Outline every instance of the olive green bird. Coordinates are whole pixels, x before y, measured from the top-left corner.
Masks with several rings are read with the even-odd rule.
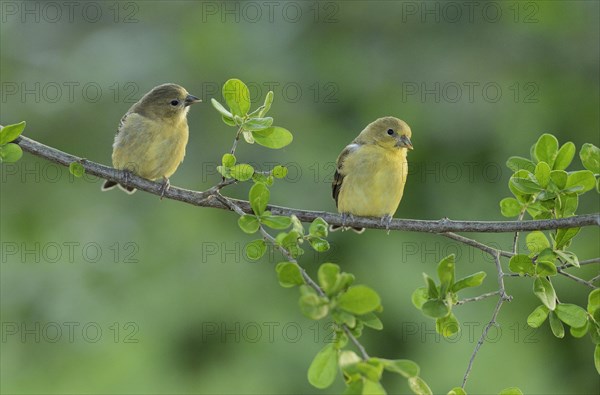
[[[397,118],[389,116],[378,119],[370,124],[342,151],[337,160],[336,169],[332,186],[332,194],[339,212],[342,216],[342,226],[332,226],[330,230],[349,229],[345,225],[346,221],[353,216],[370,217],[378,217],[388,228],[394,214],[397,209],[402,198],[408,172],[407,151],[413,149],[411,140],[412,134],[410,127],[403,121]],[[351,228],[360,234],[365,228]]]
[[[177,84],[167,83],[155,87],[130,108],[122,118],[114,140],[112,158],[113,167],[153,181],[163,178],[161,198],[170,186],[169,177],[175,172],[185,156],[185,150],[188,140],[189,131],[186,117],[191,104],[202,101]],[[117,185],[126,192],[131,194],[137,189],[122,185],[114,181],[108,180],[102,186],[103,191],[112,189]]]

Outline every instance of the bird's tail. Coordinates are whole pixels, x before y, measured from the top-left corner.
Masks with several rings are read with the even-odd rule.
[[[362,234],[365,230],[365,228],[355,227],[346,226],[334,225],[330,225],[329,229],[332,233],[333,232],[340,230],[344,231],[349,230],[351,230],[358,234]]]
[[[136,190],[136,188],[121,185],[114,181],[108,180],[107,179],[103,185],[102,184],[101,191],[107,191],[113,189],[117,186],[122,190],[128,194],[133,194]]]

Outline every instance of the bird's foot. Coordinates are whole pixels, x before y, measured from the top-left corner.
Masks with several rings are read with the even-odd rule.
[[[170,182],[168,178],[167,177],[163,177],[163,181],[161,189],[160,199],[162,200],[167,190],[169,190],[170,186]]]
[[[392,216],[388,214],[388,215],[383,216],[380,221],[381,225],[384,225],[388,235],[390,232],[390,227],[392,220],[393,217]]]
[[[126,169],[123,170],[124,181],[127,186],[128,186],[129,182],[131,181],[132,173],[130,170]]]

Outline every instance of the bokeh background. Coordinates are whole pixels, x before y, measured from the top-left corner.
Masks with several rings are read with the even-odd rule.
[[[497,203],[508,194],[506,159],[512,155],[527,156],[530,147],[544,131],[555,134],[562,142],[599,144],[599,3],[594,1],[482,2],[322,1],[262,2],[204,1],[59,2],[1,1],[0,124],[27,121],[26,135],[45,144],[109,165],[112,141],[120,116],[151,87],[166,82],[177,82],[205,101],[189,111],[190,138],[185,161],[171,180],[173,185],[202,191],[220,181],[214,168],[231,145],[234,131],[222,123],[209,98],[221,99],[220,86],[231,77],[247,82],[257,103],[273,88],[275,122],[294,132],[294,144],[277,151],[241,143],[237,157],[265,170],[277,163],[289,164],[289,177],[272,188],[272,203],[294,207],[334,211],[329,188],[337,154],[368,123],[379,116],[396,115],[411,124],[415,150],[409,153],[410,175],[397,218],[502,220]],[[120,192],[100,193],[101,179],[72,179],[67,170],[26,154],[17,165],[1,165],[1,393],[173,394],[338,393],[344,389],[341,377],[328,391],[313,389],[306,380],[308,364],[330,335],[328,325],[304,319],[298,308],[298,291],[279,287],[275,274],[276,254],[251,263],[242,252],[250,237],[238,230],[234,213],[198,208],[143,193],[128,196]],[[331,235],[332,251],[318,255],[307,252],[301,263],[314,274],[319,262],[334,261],[379,292],[383,300],[383,332],[367,331],[361,339],[373,356],[414,359],[436,394],[460,384],[471,353],[496,301],[492,299],[456,309],[463,326],[461,335],[447,341],[436,336],[434,324],[411,305],[410,294],[422,284],[421,272],[435,273],[437,261],[451,252],[458,254],[458,277],[483,269],[490,275],[481,287],[464,292],[465,298],[496,289],[493,263],[480,253],[434,235],[398,232],[367,231],[363,236],[343,232]],[[515,301],[502,307],[500,325],[479,353],[467,388],[472,393],[495,393],[513,384],[529,394],[599,393],[599,381],[593,366],[593,348],[589,338],[555,340],[546,324],[537,331],[527,327],[525,318],[539,303],[533,295],[531,279],[510,278],[506,284]],[[598,228],[586,228],[573,245],[581,260],[599,256]],[[560,300],[585,305],[588,289],[563,278],[555,279]],[[408,392],[405,379],[385,375],[384,384],[392,394]],[[512,235],[478,234],[476,238],[508,249]],[[590,193],[580,200],[580,213],[598,212],[598,196]],[[228,189],[230,196],[245,198],[248,184]],[[598,271],[598,264],[578,272],[588,278]],[[582,168],[577,157],[569,169]]]

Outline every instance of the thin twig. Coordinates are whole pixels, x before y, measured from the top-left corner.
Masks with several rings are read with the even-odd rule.
[[[587,281],[571,274],[567,272],[563,271],[563,269],[557,268],[558,273],[579,283],[585,285],[594,289],[599,288],[592,284],[592,282]]]
[[[455,304],[457,305],[461,305],[466,303],[479,301],[485,299],[489,297],[495,296],[500,294],[500,291],[493,291],[495,292],[491,292],[480,295],[476,297],[468,298],[461,300],[460,300]]]
[[[516,233],[515,231],[513,242],[513,255],[517,255],[518,245],[519,231],[517,231]],[[522,221],[523,218],[526,210],[524,209],[523,208],[519,215],[518,220],[518,221]]]
[[[598,275],[589,280],[590,283],[592,283],[596,282],[600,280],[600,275]]]
[[[600,225],[600,213],[595,213],[558,219],[544,220],[514,221],[474,221],[428,220],[394,219],[389,225],[389,230],[397,230],[435,233],[458,232],[489,232],[496,233],[522,231],[543,230]],[[80,162],[88,174],[129,186],[160,196],[162,189],[162,183],[150,181],[134,175],[125,176],[125,172],[68,154],[25,137],[21,136],[14,141],[25,151],[53,162],[68,167],[71,162]],[[176,200],[198,206],[230,210],[232,209],[218,199],[208,199],[214,194],[209,191],[200,192],[188,190],[171,186],[164,194],[164,198]],[[332,225],[342,226],[342,215],[321,211],[301,210],[273,205],[269,205],[267,209],[275,215],[296,215],[302,222],[311,222],[319,216]],[[386,229],[387,224],[383,223],[380,218],[354,217],[351,221],[346,221],[345,225],[359,228]],[[245,213],[251,214],[252,210],[248,202],[243,200],[231,199]]]
[[[579,262],[579,266],[583,266],[598,263],[600,263],[600,257],[596,258],[585,260]],[[570,263],[567,263],[562,265],[557,267],[557,268],[564,269],[573,267],[577,267],[575,265]]]
[[[498,251],[501,256],[512,258],[513,254],[511,252],[499,250],[495,249],[475,240],[466,237],[450,232],[441,233],[441,235],[446,237],[460,242],[475,248],[477,248],[491,255],[493,255]]]

